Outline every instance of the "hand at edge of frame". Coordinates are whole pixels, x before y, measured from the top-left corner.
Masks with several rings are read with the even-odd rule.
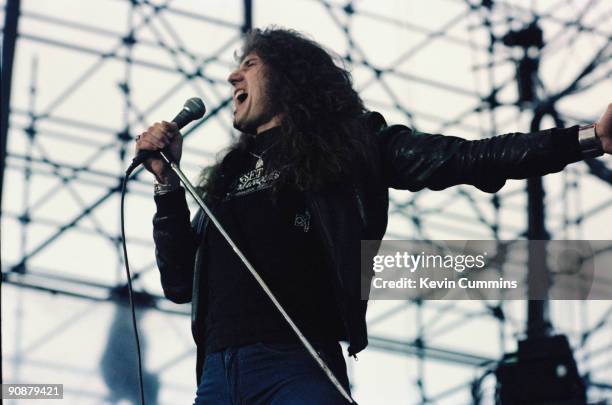
[[[605,111],[597,122],[595,127],[596,135],[600,138],[602,145],[603,150],[605,153],[612,154],[612,103],[610,103]]]

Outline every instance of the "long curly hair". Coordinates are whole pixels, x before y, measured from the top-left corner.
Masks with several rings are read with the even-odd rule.
[[[368,138],[362,116],[366,111],[359,95],[353,88],[351,75],[342,65],[339,57],[334,57],[316,42],[293,30],[271,27],[263,30],[255,29],[248,32],[237,59],[242,60],[247,54],[254,53],[263,61],[267,80],[266,92],[273,112],[281,115],[281,133],[279,142],[274,146],[275,150],[266,161],[267,167],[277,169],[281,174],[274,187],[275,193],[284,185],[291,185],[300,191],[317,191],[351,178],[358,162],[368,161]],[[208,198],[219,199],[224,195],[227,177],[225,167],[232,156],[246,153],[253,136],[243,132],[220,161],[202,171],[199,184],[200,189]]]

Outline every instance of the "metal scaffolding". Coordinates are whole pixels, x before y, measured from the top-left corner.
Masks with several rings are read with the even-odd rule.
[[[43,348],[48,338],[95,314],[96,305],[120,306],[125,285],[118,217],[121,178],[131,159],[134,137],[151,123],[171,117],[188,97],[199,96],[208,104],[206,117],[183,131],[185,150],[181,165],[191,178],[237,135],[231,124],[231,96],[225,80],[245,30],[275,21],[305,31],[337,53],[352,70],[355,85],[368,107],[382,112],[390,122],[400,122],[422,131],[480,138],[505,132],[593,122],[609,100],[612,71],[612,11],[606,1],[535,1],[527,8],[518,1],[435,0],[437,15],[420,16],[418,2],[336,1],[317,0],[276,4],[243,0],[202,3],[183,0],[98,0],[89,2],[84,12],[77,1],[66,0],[62,9],[41,0],[3,1],[2,130],[2,288],[17,300],[3,316],[3,336],[15,335],[3,341],[5,382],[23,377],[21,368],[44,370],[61,369],[84,376],[97,373],[96,365],[84,368],[29,355],[32,347]],[[585,377],[590,399],[612,398],[612,351],[609,346],[611,302],[594,303],[554,301],[522,303],[484,300],[479,302],[422,301],[374,303],[369,318],[371,357],[381,352],[408,357],[410,372],[404,381],[406,402],[493,401],[492,367],[527,333],[548,334],[552,328],[567,334],[575,348],[581,374]],[[439,192],[392,192],[388,239],[610,239],[612,170],[609,157],[579,163],[546,180],[513,181],[493,196],[463,185]],[[135,287],[148,314],[162,314],[172,329],[188,318],[188,307],[170,304],[162,295],[153,254],[150,219],[153,212],[151,179],[140,168],[130,184],[127,197],[128,236]],[[38,330],[21,322],[32,297],[50,294],[74,298],[80,309]],[[181,335],[182,348],[156,365],[158,374],[195,356],[190,342]],[[82,403],[112,401],[102,390],[88,387],[67,392]],[[488,332],[487,348],[455,343],[467,336],[476,321]],[[441,385],[432,379],[432,367],[453,367],[459,378]],[[362,373],[351,366],[353,389],[359,394],[369,385]],[[166,389],[180,391],[190,388],[168,384]],[[300,14],[317,17],[294,19]]]

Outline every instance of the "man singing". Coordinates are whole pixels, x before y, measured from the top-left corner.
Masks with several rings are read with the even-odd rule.
[[[220,161],[202,173],[200,188],[209,207],[347,391],[349,385],[339,340],[349,341],[348,354],[353,356],[367,346],[366,315],[367,301],[360,298],[360,240],[382,240],[388,220],[388,188],[416,191],[426,188],[437,190],[460,184],[470,184],[485,192],[496,193],[508,179],[521,179],[558,172],[571,162],[612,152],[612,103],[596,125],[583,128],[552,129],[528,134],[517,133],[471,141],[456,137],[418,133],[403,125],[387,126],[381,114],[366,110],[348,75],[319,44],[294,31],[275,28],[248,32],[240,55],[238,68],[227,77],[233,88],[234,127],[242,133]],[[157,211],[153,220],[157,260],[165,296],[177,303],[192,302],[192,330],[197,347],[197,404],[338,404],[347,403],[313,359],[205,213],[200,209],[191,222],[184,191],[175,175],[161,159],[150,158],[145,167],[156,177],[155,200]],[[182,141],[175,123],[156,123],[138,137],[135,150],[158,150],[168,145],[177,161],[181,158]]]

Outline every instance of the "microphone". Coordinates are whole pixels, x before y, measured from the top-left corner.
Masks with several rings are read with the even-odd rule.
[[[192,121],[203,117],[206,110],[205,106],[202,100],[196,96],[187,100],[184,104],[183,109],[171,120],[178,125],[179,130]],[[157,153],[161,154],[167,161],[172,161],[172,156],[168,145],[160,151],[142,150],[141,149],[132,161],[127,171],[129,174],[135,168],[153,155]]]

